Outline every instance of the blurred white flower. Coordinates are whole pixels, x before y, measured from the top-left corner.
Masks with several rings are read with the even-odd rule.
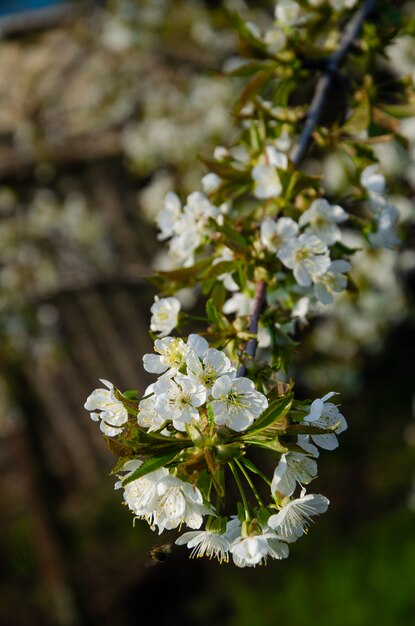
[[[382,196],[385,190],[385,179],[383,175],[379,173],[378,169],[379,169],[378,165],[374,164],[365,168],[362,172],[360,180],[361,184],[366,190],[370,194],[374,194]]]
[[[234,313],[239,317],[245,316],[249,315],[251,310],[253,299],[242,292],[236,293],[224,303],[222,311],[227,315]]]
[[[204,193],[209,194],[215,192],[219,188],[222,183],[222,179],[218,175],[214,173],[207,173],[201,180],[202,186]]]
[[[286,267],[293,270],[294,276],[299,285],[307,287],[310,286],[317,276],[324,274],[328,269],[330,265],[330,259],[326,244],[314,235],[302,234],[298,238],[294,238],[287,241],[284,247],[277,252],[278,257]]]
[[[376,217],[377,225],[377,231],[369,235],[369,240],[372,246],[376,248],[394,248],[401,242],[396,232],[396,228],[399,220],[400,215],[398,209],[391,205],[385,205]]]
[[[158,239],[162,241],[173,236],[176,223],[179,218],[181,211],[181,205],[180,200],[176,194],[172,192],[168,192],[165,198],[163,208],[158,214],[156,219],[158,227],[161,231],[158,235]]]
[[[301,216],[299,220],[300,227],[307,227],[304,232],[315,235],[329,246],[341,240],[341,232],[337,225],[347,220],[348,216],[342,207],[338,205],[331,205],[325,198],[319,198],[313,201],[309,208]]]
[[[294,26],[298,24],[303,20],[304,16],[302,8],[298,3],[293,0],[278,0],[278,1],[275,7],[275,17],[282,25],[287,26]]]
[[[299,229],[297,223],[290,218],[284,217],[281,218],[276,221],[268,217],[261,222],[260,233],[262,246],[272,252],[276,252],[286,244],[291,239],[295,238],[298,234]]]
[[[256,198],[261,199],[266,199],[280,196],[282,189],[281,181],[274,165],[257,165],[252,170],[252,176],[254,183],[253,192]]]
[[[317,299],[323,304],[331,304],[334,300],[334,293],[343,291],[347,285],[347,278],[344,274],[344,272],[348,272],[351,268],[351,264],[347,261],[343,260],[336,260],[331,262],[327,272],[320,276],[316,277],[314,289]]]

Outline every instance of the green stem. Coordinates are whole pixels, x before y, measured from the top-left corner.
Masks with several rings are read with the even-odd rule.
[[[195,321],[199,321],[208,322],[209,321],[207,317],[198,316],[187,314],[187,319],[190,320]]]
[[[222,497],[217,492],[216,505],[216,512],[219,517],[220,514],[220,510],[222,502]],[[222,468],[219,472],[219,473],[218,479],[220,483],[224,488],[224,472]]]
[[[245,493],[234,462],[230,461],[228,464],[230,468],[236,483],[241,496],[245,512],[245,518],[247,522],[250,520],[250,515],[248,502]]]
[[[271,480],[263,473],[250,461],[251,467],[246,463],[244,458],[242,458],[241,461],[245,466],[245,467],[253,473],[258,475],[261,478],[270,486],[271,486]]]
[[[241,462],[237,459],[235,459],[235,461],[248,483],[259,505],[263,507],[264,505],[260,496],[256,488]]]

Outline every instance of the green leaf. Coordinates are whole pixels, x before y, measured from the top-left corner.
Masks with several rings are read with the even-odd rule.
[[[383,111],[392,116],[399,119],[402,118],[412,117],[415,116],[415,104],[411,103],[403,103],[401,104],[382,104],[379,108]]]
[[[247,431],[247,435],[253,433],[268,427],[274,424],[283,418],[287,414],[291,407],[293,400],[293,394],[279,398],[271,402],[267,408]]]
[[[134,452],[131,446],[127,444],[121,442],[117,440],[104,435],[104,440],[109,450],[114,454],[119,457],[129,457],[134,456]]]
[[[288,451],[288,448],[281,444],[277,437],[271,440],[255,438],[254,436],[250,439],[244,439],[245,443],[257,447],[267,449],[277,452],[282,454]]]
[[[337,422],[337,423],[330,427],[326,428],[321,428],[313,425],[309,423],[305,423],[295,424],[289,426],[284,430],[283,434],[292,435],[299,435],[303,434],[310,435],[314,435],[329,434],[335,432],[339,426],[341,422]]]
[[[236,31],[242,39],[258,50],[262,51],[266,51],[266,46],[264,42],[253,32],[242,18],[237,12],[233,17],[233,26]]]
[[[210,157],[202,155],[197,156],[201,162],[212,172],[216,174],[225,180],[230,181],[238,181],[238,185],[243,180],[250,180],[250,176],[247,172],[243,170],[237,169],[228,161],[218,161]]]
[[[206,311],[208,318],[212,323],[217,325],[220,329],[226,329],[230,327],[230,324],[226,317],[220,312],[217,309],[214,304],[212,299],[209,299],[206,304]]]
[[[344,133],[352,136],[357,135],[368,128],[371,120],[371,109],[368,95],[364,92],[362,96],[362,99],[343,126],[339,129]]]
[[[235,103],[233,109],[233,113],[236,115],[240,114],[242,109],[249,101],[254,99],[256,96],[262,89],[266,83],[270,81],[275,70],[266,69],[259,72],[252,77],[245,86],[240,96]]]
[[[230,224],[226,219],[223,225],[218,225],[215,223],[216,230],[220,232],[224,237],[224,242],[226,246],[230,248],[236,252],[245,256],[248,250],[248,244],[245,238],[235,229],[234,225]]]
[[[253,61],[249,61],[229,72],[229,76],[247,77],[255,74],[260,71],[273,71],[277,66],[276,61],[266,60],[255,60]]]
[[[136,389],[132,390],[126,390],[122,392],[122,394],[125,398],[134,400],[138,400],[137,396],[139,395],[139,390],[134,390]],[[140,400],[142,399],[144,398],[140,398]]]
[[[206,279],[215,278],[222,275],[226,273],[230,273],[237,270],[239,266],[239,261],[222,261],[215,264],[210,267],[205,271],[203,273],[201,277],[202,279]]]
[[[243,453],[243,448],[242,444],[238,443],[229,444],[221,445],[217,446],[216,451],[216,457],[220,463],[226,463],[235,458],[239,458]]]
[[[171,462],[177,455],[177,450],[175,452],[158,457],[148,459],[142,463],[143,464],[129,476],[123,480],[122,485],[125,486],[133,481],[143,477],[149,473],[157,470]]]
[[[121,402],[128,413],[136,417],[138,413],[138,402],[131,399],[129,399],[122,394],[118,389],[114,387],[114,394],[115,398]]]

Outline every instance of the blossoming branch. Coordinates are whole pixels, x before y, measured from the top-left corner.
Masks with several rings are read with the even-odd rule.
[[[175,542],[187,545],[193,556],[205,556],[245,567],[287,557],[290,545],[303,535],[314,517],[326,512],[329,502],[325,496],[305,491],[316,477],[319,449],[334,450],[347,423],[338,406],[334,390],[313,401],[298,401],[285,375],[298,326],[324,307],[335,304],[336,294],[346,289],[354,250],[344,243],[345,229],[361,233],[368,247],[394,247],[397,243],[398,210],[386,198],[386,184],[372,149],[372,137],[381,138],[388,120],[374,112],[383,109],[370,74],[377,55],[398,32],[378,16],[371,23],[375,2],[304,0],[279,0],[269,28],[264,31],[236,15],[235,24],[247,59],[238,58],[228,72],[244,85],[232,112],[239,121],[239,135],[230,147],[217,146],[212,157],[202,157],[209,171],[201,182],[202,190],[191,193],[184,203],[170,191],[157,218],[160,240],[167,242],[172,269],[152,277],[160,292],[151,308],[150,329],[154,339],[154,353],[144,355],[143,368],[157,378],[142,392],[122,392],[107,381],[90,395],[84,406],[99,424],[110,449],[120,458],[114,470],[126,504],[136,517],[146,520],[159,534],[166,530],[188,528]],[[341,202],[326,195],[322,178],[301,167],[310,150],[324,156],[335,146],[353,157],[353,196]],[[353,91],[343,93],[345,106],[324,125],[320,125],[333,83],[344,84],[347,73],[353,73]],[[197,286],[205,300],[206,316],[201,318],[182,311],[178,291]],[[262,459],[264,449],[275,458],[272,473]],[[189,323],[196,324],[199,332],[185,334]],[[235,490],[239,494],[234,509],[228,510]]]

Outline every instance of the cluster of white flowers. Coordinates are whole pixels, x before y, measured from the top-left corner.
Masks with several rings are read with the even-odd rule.
[[[317,475],[318,450],[314,444],[331,451],[338,445],[336,436],[347,428],[346,422],[335,404],[326,401],[336,394],[332,391],[304,408],[304,422],[324,429],[333,428],[331,433],[298,436],[298,445],[303,451],[288,452],[282,455],[273,475],[270,492],[274,500],[266,522],[249,523],[233,517],[216,526],[208,524],[204,530],[200,530],[205,514],[212,521],[218,516],[196,486],[178,477],[174,469],[162,467],[124,485],[124,500],[136,517],[144,519],[159,533],[186,525],[194,531],[185,533],[176,540],[177,545],[185,544],[192,550],[191,557],[215,557],[221,562],[228,562],[231,554],[234,563],[240,567],[252,567],[266,562],[268,558],[279,559],[288,557],[289,545],[302,536],[313,517],[326,511],[330,501],[322,495],[306,494],[304,489]],[[158,381],[146,390],[150,397],[140,400],[137,423],[150,431],[163,429],[170,420],[176,430],[182,431],[189,422],[199,423],[202,406],[209,400],[216,427],[225,425],[232,430],[243,432],[268,405],[267,398],[254,389],[253,382],[245,378],[237,378],[228,358],[224,353],[208,347],[204,339],[192,334],[187,342],[170,337],[155,341],[158,355],[145,355],[146,370],[163,374]],[[107,381],[103,381],[108,388],[95,390],[86,401],[85,408],[90,411],[92,420],[101,420],[101,428],[106,435],[115,436],[126,423],[128,415],[122,402],[115,397],[113,385]],[[116,488],[123,488],[123,481],[131,476],[144,463],[140,460],[126,461],[122,469],[123,479],[116,483]],[[302,488],[299,497],[291,498],[298,484]],[[173,435],[164,428],[165,434]]]
[[[163,467],[127,484],[124,489],[124,500],[128,506],[137,517],[146,519],[153,529],[158,528],[159,534],[165,530],[170,530],[176,528],[184,523],[191,528],[199,529],[203,521],[203,515],[212,513],[211,508],[204,504],[202,495],[199,489],[169,473],[167,468]],[[123,479],[128,477],[143,464],[137,459],[126,463],[122,469],[127,472]],[[115,488],[122,488],[122,480],[116,483]]]
[[[385,178],[378,170],[377,164],[366,167],[363,171],[361,177],[361,184],[368,194],[369,202],[369,206],[374,218],[377,228],[376,232],[369,234],[369,240],[372,246],[376,248],[395,248],[400,242],[396,230],[400,215],[398,209],[393,205],[387,202],[385,195]]]
[[[239,432],[246,430],[268,405],[266,397],[255,389],[254,383],[250,379],[236,376],[236,371],[227,355],[222,351],[211,348],[205,339],[192,333],[186,342],[177,337],[166,337],[156,340],[154,346],[156,354],[146,354],[143,358],[144,367],[149,373],[163,374],[160,378],[146,389],[145,396],[151,396],[141,401],[139,406],[138,423],[151,431],[160,428],[171,421],[175,429],[183,432],[192,420],[199,422],[202,415],[207,413],[207,405],[211,409],[216,425],[225,425],[232,430]]]
[[[342,274],[350,269],[350,264],[344,260],[331,261],[329,251],[330,246],[341,240],[341,232],[337,224],[347,221],[347,214],[341,206],[331,205],[325,198],[317,198],[301,216],[298,223],[290,218],[284,217],[274,220],[267,218],[261,223],[261,242],[264,249],[276,254],[285,267],[292,270],[295,279],[299,286],[307,288],[314,285],[314,293],[318,300],[324,304],[333,303],[333,294],[344,289],[347,283],[347,278]]]
[[[328,509],[329,501],[325,496],[317,494],[307,494],[302,489],[300,497],[290,500],[287,497],[277,513],[270,515],[266,524],[255,523],[251,529],[245,522],[241,523],[238,518],[231,519],[226,526],[226,530],[222,533],[209,530],[186,532],[176,540],[176,544],[181,545],[185,544],[192,550],[191,557],[197,557],[207,556],[216,558],[221,562],[228,562],[231,554],[234,564],[240,567],[252,567],[266,563],[268,558],[280,560],[289,556],[289,548],[288,544],[296,541],[306,532],[312,517],[323,513]]]
[[[169,239],[169,253],[175,265],[190,267],[194,262],[194,252],[201,244],[206,242],[212,230],[210,223],[211,218],[219,223],[225,207],[219,208],[210,203],[206,196],[201,192],[194,192],[188,196],[186,204],[183,208],[177,195],[169,191],[165,199],[164,206],[157,217],[157,223],[160,230],[159,239],[163,241]]]

